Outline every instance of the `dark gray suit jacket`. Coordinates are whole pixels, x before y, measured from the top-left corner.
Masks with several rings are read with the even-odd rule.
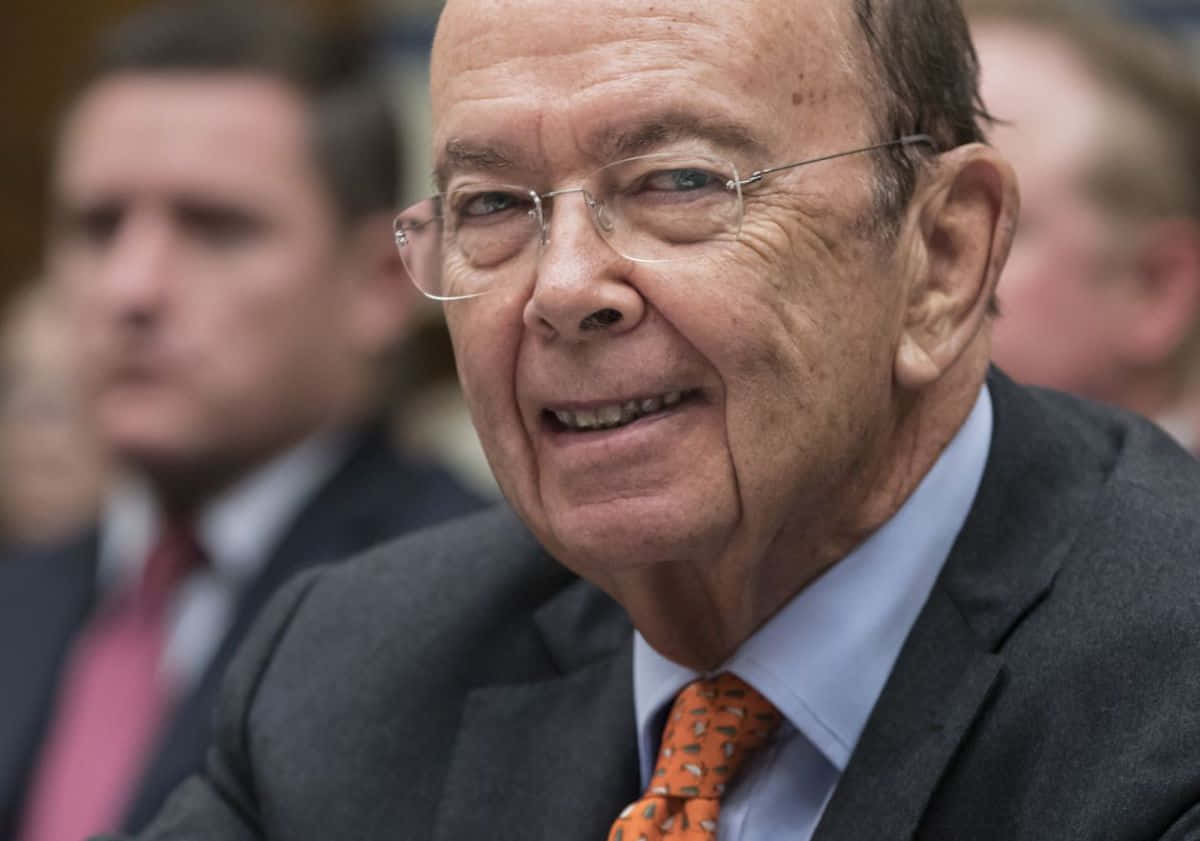
[[[905,646],[815,835],[818,841],[1150,839],[1200,839],[1200,467],[1145,422],[1058,395],[1026,391],[993,373],[995,434],[982,486],[963,531]],[[216,744],[205,772],[179,789],[144,839],[424,841],[600,841],[618,810],[638,794],[631,680],[631,627],[616,603],[553,563],[508,511],[497,510],[384,547],[352,563],[306,574],[276,600],[228,675]]]
[[[229,660],[269,596],[300,570],[348,555],[405,532],[479,508],[480,501],[439,468],[398,458],[380,426],[370,426],[357,436],[346,462],[314,493],[242,595],[216,654],[197,684],[180,701],[140,782],[123,824],[127,830],[138,830],[146,825],[179,782],[199,769],[212,738],[210,723],[221,680]],[[85,623],[93,606],[98,548],[94,529],[63,545],[0,557],[0,838],[14,837],[31,773],[51,715],[61,667],[74,636]]]

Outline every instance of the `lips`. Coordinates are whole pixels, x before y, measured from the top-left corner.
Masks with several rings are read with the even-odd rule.
[[[625,426],[645,417],[663,412],[673,408],[695,393],[686,391],[672,391],[660,395],[644,398],[634,399],[587,409],[547,409],[547,413],[564,429],[571,431],[607,430]]]

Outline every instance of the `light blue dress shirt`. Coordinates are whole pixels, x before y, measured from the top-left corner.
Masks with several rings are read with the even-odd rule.
[[[986,462],[992,431],[992,403],[985,385],[965,423],[903,506],[875,533],[796,596],[738,649],[718,671],[731,671],[753,685],[777,707],[785,719],[774,740],[753,758],[725,797],[718,827],[718,841],[805,841],[809,840],[862,732],[902,646],[930,592],[973,503]],[[634,691],[642,785],[647,785],[657,751],[663,714],[679,690],[699,674],[664,658],[637,633],[634,640]]]

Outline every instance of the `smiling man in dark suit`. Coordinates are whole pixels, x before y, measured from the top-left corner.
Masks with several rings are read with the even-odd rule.
[[[181,786],[144,839],[593,839],[809,839],[839,841],[1200,838],[1200,563],[1200,471],[1149,424],[1071,398],[1020,388],[988,367],[993,291],[1015,227],[1018,201],[1011,168],[981,140],[974,54],[956,0],[687,2],[664,0],[449,0],[439,25],[432,70],[437,195],[400,213],[395,236],[415,284],[444,303],[472,416],[510,507],[301,578],[278,599],[229,674],[217,741],[204,773]]]
[[[144,824],[178,781],[199,768],[210,734],[213,700],[225,663],[269,594],[295,571],[357,552],[388,537],[477,507],[476,499],[440,469],[402,459],[393,452],[375,402],[383,371],[415,296],[392,245],[390,231],[398,149],[386,103],[361,72],[286,11],[242,3],[192,2],[150,7],[122,24],[100,48],[94,65],[63,118],[55,163],[48,271],[68,300],[88,382],[89,419],[125,470],[95,527],[68,545],[0,560],[0,837],[25,841],[51,841]]]

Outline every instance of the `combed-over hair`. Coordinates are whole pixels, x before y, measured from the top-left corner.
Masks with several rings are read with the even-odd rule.
[[[871,91],[868,100],[878,114],[876,128],[880,143],[914,133],[931,135],[939,152],[985,139],[984,124],[990,120],[980,97],[978,62],[959,0],[853,0],[854,20],[865,40],[866,55],[862,57]],[[919,147],[898,147],[880,157],[879,213],[893,229],[915,189],[917,166],[925,149]]]

